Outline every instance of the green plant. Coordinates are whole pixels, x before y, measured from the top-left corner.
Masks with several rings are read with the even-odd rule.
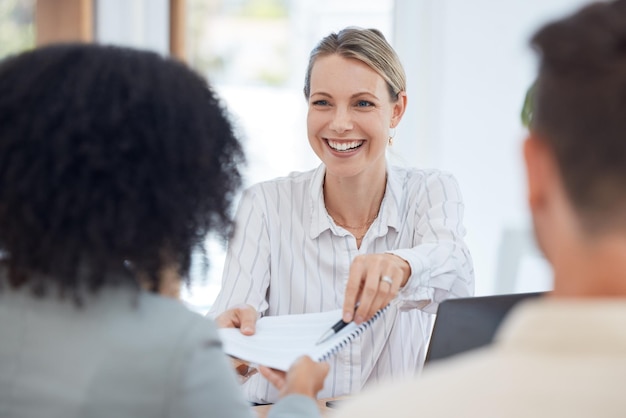
[[[529,128],[532,121],[533,109],[534,98],[535,88],[536,83],[533,82],[527,91],[525,96],[523,105],[521,113],[521,121],[523,125],[527,128]]]

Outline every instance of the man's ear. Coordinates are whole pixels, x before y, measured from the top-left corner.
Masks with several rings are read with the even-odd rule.
[[[546,204],[546,198],[555,175],[553,156],[547,144],[534,134],[530,134],[525,141],[523,147],[527,178],[528,202],[531,210],[535,211]]]

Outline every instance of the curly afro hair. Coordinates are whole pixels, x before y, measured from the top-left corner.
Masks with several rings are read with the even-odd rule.
[[[104,285],[127,282],[138,288],[138,275],[144,276],[151,290],[159,290],[159,273],[169,266],[176,266],[186,282],[193,250],[201,246],[207,234],[213,231],[226,239],[231,231],[231,207],[242,181],[239,167],[244,161],[242,147],[224,108],[205,80],[181,63],[154,53],[119,47],[81,44],[60,44],[33,50],[7,59],[0,63],[0,249],[10,285],[16,287],[27,285],[42,296],[50,286],[80,302],[83,290],[96,291]]]

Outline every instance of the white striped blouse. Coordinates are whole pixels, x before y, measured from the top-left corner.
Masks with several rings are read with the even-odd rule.
[[[257,184],[246,190],[242,196],[236,216],[236,231],[228,247],[221,290],[209,314],[212,318],[234,305],[245,303],[254,306],[261,315],[282,315],[325,311],[341,308],[351,262],[359,254],[388,252],[400,256],[410,264],[413,273],[391,308],[365,333],[330,361],[331,369],[319,397],[334,397],[358,392],[369,382],[417,374],[421,369],[431,328],[432,316],[439,302],[447,298],[472,296],[474,288],[472,259],[463,239],[465,231],[462,221],[464,207],[458,184],[452,175],[435,170],[421,170],[388,166],[386,190],[378,216],[365,235],[359,249],[353,235],[333,222],[325,209],[323,193],[324,164],[315,170]],[[276,402],[278,393],[264,378],[257,374],[243,384],[249,400],[253,402]]]

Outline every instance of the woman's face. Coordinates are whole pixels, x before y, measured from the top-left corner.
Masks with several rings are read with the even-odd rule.
[[[403,91],[396,102],[392,102],[385,80],[375,71],[359,60],[345,58],[334,54],[317,58],[311,71],[307,123],[308,136],[311,147],[326,166],[328,174],[344,177],[351,177],[364,172],[370,172],[374,175],[385,172],[385,152],[389,137],[389,130],[397,125],[404,111],[406,96]]]

